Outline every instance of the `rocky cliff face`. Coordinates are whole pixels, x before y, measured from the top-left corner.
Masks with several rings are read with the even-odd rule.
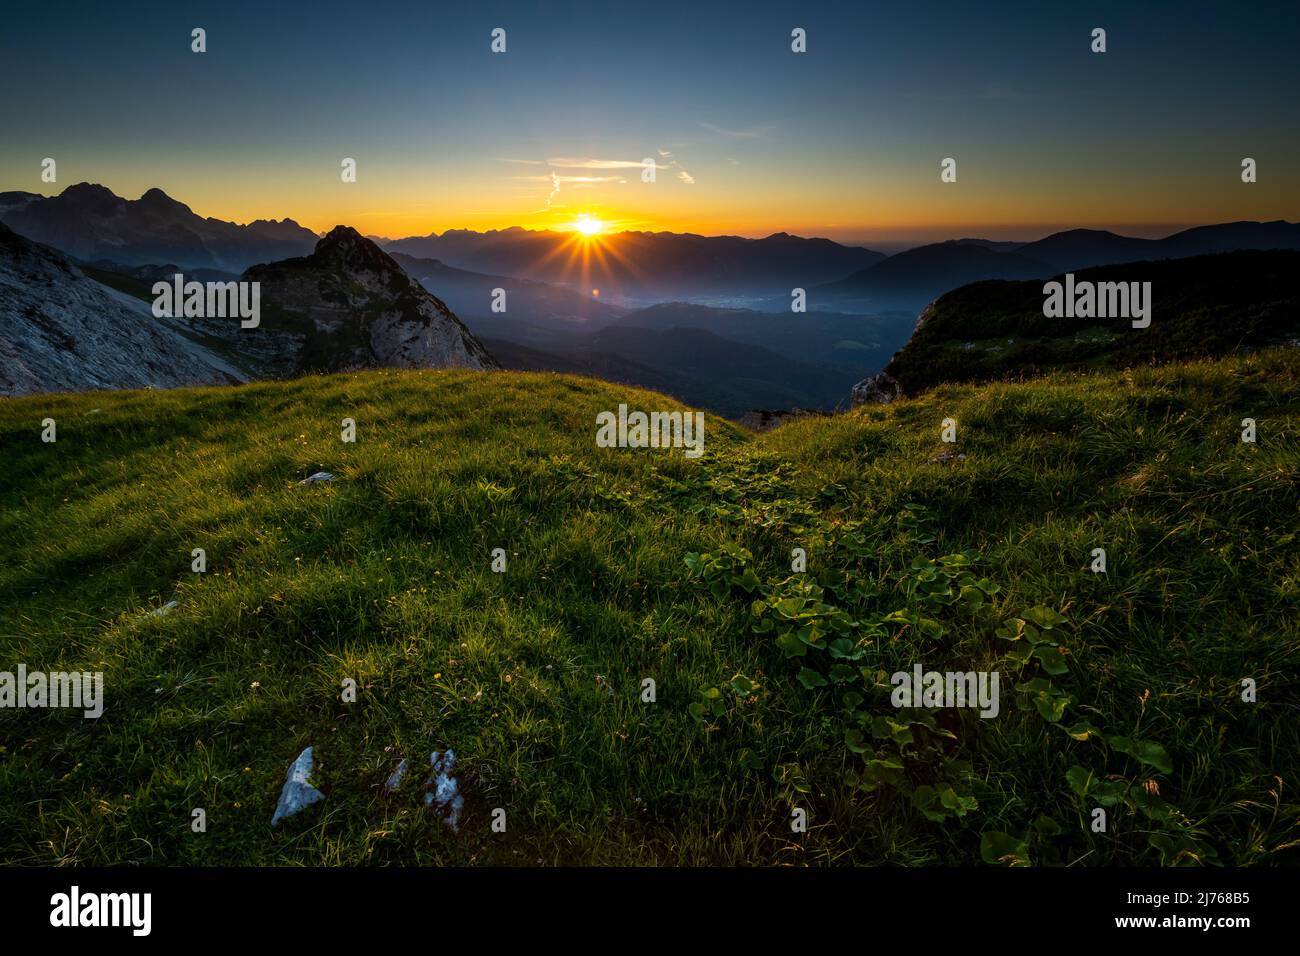
[[[206,346],[180,321],[154,318],[148,304],[92,281],[57,251],[23,238],[0,224],[0,395],[9,396],[37,392],[112,388],[171,387],[241,382],[249,377],[243,366]]]
[[[155,318],[148,303],[92,280],[60,252],[27,239],[0,225],[0,396],[45,391],[222,384],[315,371],[340,371],[370,367],[491,369],[499,366],[452,312],[374,244],[342,225],[319,242],[311,255],[250,268],[241,280],[261,283],[261,322],[256,328],[242,328],[237,318]]]
[[[499,367],[483,346],[441,301],[428,292],[375,244],[349,227],[338,226],[320,241],[311,255],[252,267],[241,278],[261,283],[262,323],[257,330],[238,330],[238,341],[277,339],[271,371],[284,375],[304,371],[336,371],[369,367],[425,368],[448,367],[487,369]]]

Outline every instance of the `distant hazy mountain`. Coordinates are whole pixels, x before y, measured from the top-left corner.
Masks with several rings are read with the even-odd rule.
[[[514,340],[490,338],[486,340],[503,366],[511,369],[574,372],[667,392],[686,402],[735,418],[754,408],[833,407],[865,370],[801,362],[759,346],[729,340],[699,328],[650,329],[616,325],[592,333],[545,331],[545,338],[526,345]]]
[[[103,186],[83,183],[70,186],[57,196],[23,199],[31,194],[7,193],[0,195],[0,220],[18,233],[82,260],[106,260],[129,266],[151,263],[174,263],[189,268],[209,268],[238,273],[250,265],[306,254],[315,246],[318,236],[290,220],[259,220],[244,226],[198,215],[157,188],[148,190],[138,201],[120,198]]]
[[[1186,257],[1241,250],[1300,249],[1300,225],[1283,221],[1263,222],[1244,221],[1192,228],[1161,239],[1152,240],[1120,236],[1111,232],[1081,229],[1058,233],[1019,248],[1021,253],[1044,262],[1056,270],[1078,269],[1098,265]]]
[[[833,304],[853,306],[860,311],[873,311],[885,308],[907,308],[926,303],[946,291],[974,281],[992,278],[1029,278],[1050,273],[1052,268],[1020,251],[998,251],[978,242],[962,241],[930,244],[901,252],[840,281],[817,287],[809,292],[808,304],[811,309]]]
[[[807,239],[780,233],[761,239],[698,236],[690,234],[628,232],[588,239],[580,234],[513,229],[483,233],[461,230],[396,240],[384,245],[389,252],[439,260],[455,268],[561,284],[587,294],[598,288],[604,301],[656,301],[671,298],[730,295],[741,296],[788,295],[792,287],[806,288],[841,277],[885,258],[880,252],[844,246],[826,239]]]
[[[925,309],[910,340],[884,370],[910,395],[942,383],[1032,375],[1047,369],[1152,364],[1186,358],[1211,357],[1269,345],[1300,344],[1300,294],[1294,280],[1300,273],[1300,251],[1239,251],[1212,255],[1096,267],[1074,273],[1074,282],[1151,282],[1151,326],[1135,330],[1127,318],[1050,318],[1043,315],[1043,281],[979,282],[947,293]]]
[[[962,238],[948,241],[955,244],[962,244],[982,246],[993,251],[1004,252],[1017,250],[1027,243],[1016,241],[1002,241],[977,238]]]
[[[1046,278],[1053,273],[1099,265],[1178,258],[1239,250],[1300,249],[1300,224],[1278,221],[1228,223],[1193,228],[1158,240],[1124,237],[1108,231],[1078,229],[1056,233],[1037,241],[1018,245],[966,239],[923,246],[897,254],[841,280],[809,291],[809,308],[842,308],[868,312],[887,307],[919,309],[942,294],[965,284],[986,279]]]
[[[1153,254],[1160,241],[1124,236],[1101,230],[1077,229],[1056,233],[1018,248],[1020,252],[1048,266],[1050,270],[1067,269],[1080,269],[1095,265],[1125,262],[1161,257]]]
[[[1158,241],[1160,248],[1159,257],[1169,258],[1256,249],[1264,250],[1273,249],[1300,250],[1300,223],[1277,220],[1268,222],[1244,221],[1191,228]]]
[[[251,267],[241,279],[261,283],[262,323],[257,329],[238,329],[235,322],[225,323],[227,339],[257,353],[272,374],[291,374],[303,371],[333,371],[377,366],[407,368],[458,367],[482,369],[497,367],[494,359],[445,304],[432,295],[377,246],[349,227],[338,226],[318,242],[312,255]]]
[[[11,191],[7,192],[0,192],[0,221],[2,221],[5,214],[25,206],[29,203],[44,198],[38,194],[19,191]]]
[[[591,295],[547,283],[496,275],[488,275],[451,267],[437,260],[417,258],[395,251],[391,256],[406,272],[435,294],[462,318],[479,320],[475,327],[490,326],[494,320],[529,322],[564,329],[579,327],[599,327],[611,323],[627,310],[605,304]],[[505,290],[504,312],[492,312],[495,289]]]
[[[901,312],[869,316],[833,312],[769,313],[738,309],[722,309],[687,303],[666,303],[631,312],[618,319],[616,325],[663,330],[678,328],[699,328],[729,340],[760,346],[798,361],[839,366],[856,369],[879,368],[905,342],[915,323],[914,314]]]
[[[249,377],[242,365],[201,343],[199,337],[183,321],[155,318],[147,304],[91,280],[58,251],[28,240],[0,224],[0,395],[107,388],[171,387],[241,382]]]

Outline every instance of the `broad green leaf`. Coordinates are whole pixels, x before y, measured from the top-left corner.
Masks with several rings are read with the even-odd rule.
[[[1033,653],[1033,647],[1026,643],[1018,643],[1008,651],[1006,656],[1015,663],[1021,666],[1027,664]]]
[[[871,745],[865,741],[863,733],[859,729],[850,728],[845,731],[845,743],[849,750],[859,754],[871,752]]]
[[[838,638],[831,642],[829,649],[832,658],[846,660],[856,660],[861,658],[865,653],[864,649],[860,647],[850,638]]]
[[[1118,751],[1130,755],[1142,763],[1153,767],[1165,773],[1171,773],[1173,769],[1171,760],[1164,747],[1155,742],[1116,736],[1108,739],[1109,746]]]
[[[943,822],[947,819],[948,815],[939,804],[937,793],[933,787],[928,785],[923,785],[916,788],[912,795],[912,801],[914,806],[921,811],[926,818],[934,822]]]
[[[1158,822],[1168,822],[1174,814],[1172,807],[1157,794],[1149,792],[1141,787],[1133,787],[1130,793],[1133,804],[1149,818]]]
[[[1126,780],[1108,780],[1095,782],[1090,791],[1092,796],[1102,807],[1111,807],[1121,802],[1128,792],[1130,785]]]
[[[796,638],[792,632],[786,632],[777,637],[775,642],[784,652],[787,657],[802,657],[806,655],[808,650],[808,646]]]
[[[1056,676],[1067,673],[1069,669],[1064,656],[1058,648],[1047,644],[1041,644],[1033,649],[1033,654],[1040,662],[1044,670],[1049,674]]]
[[[1068,728],[1062,728],[1071,736],[1077,740],[1081,741],[1085,741],[1094,736],[1101,736],[1101,730],[1086,720],[1079,720],[1072,726]]]
[[[741,696],[747,696],[752,693],[756,686],[751,680],[742,674],[737,673],[731,680],[730,685],[731,689],[737,694]]]
[[[987,863],[995,865],[1018,866],[1030,866],[1027,843],[1003,831],[988,831],[981,835],[981,858]]]
[[[1072,790],[1080,797],[1086,796],[1090,789],[1094,780],[1093,772],[1077,765],[1068,770],[1066,776]]]
[[[798,672],[797,679],[806,689],[813,689],[819,687],[827,686],[827,679],[818,671],[805,667]]]
[[[814,623],[800,628],[796,633],[797,638],[804,643],[810,646],[819,648],[823,647],[822,640],[825,636],[825,631]]]
[[[864,789],[873,789],[880,784],[885,783],[897,786],[905,782],[902,763],[892,759],[873,759],[867,761],[865,765],[862,785]]]
[[[847,681],[856,676],[856,672],[854,668],[842,663],[837,663],[832,666],[829,677],[833,682],[840,683]]]
[[[1021,617],[1036,624],[1044,629],[1050,629],[1057,625],[1064,623],[1068,620],[1055,611],[1044,606],[1037,606],[1021,613]]]
[[[1049,696],[1041,693],[1033,698],[1035,706],[1041,716],[1050,723],[1055,723],[1061,719],[1069,702],[1069,698],[1064,696]]]
[[[872,736],[878,739],[892,739],[901,746],[911,745],[914,741],[913,735],[910,726],[896,722],[883,715],[877,715],[872,722]]]
[[[952,811],[959,817],[978,808],[977,800],[971,796],[958,795],[950,785],[940,792],[940,802],[946,808]]]

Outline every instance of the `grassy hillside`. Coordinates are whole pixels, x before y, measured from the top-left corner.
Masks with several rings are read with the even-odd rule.
[[[1274,863],[1296,858],[1300,596],[1297,489],[1300,472],[1300,361],[1295,350],[1271,350],[1240,359],[1013,384],[941,387],[916,400],[794,423],[757,437],[710,416],[705,457],[594,447],[595,415],[624,401],[649,410],[671,405],[653,394],[571,377],[506,373],[363,373],[223,389],[43,396],[0,402],[0,668],[104,670],[107,709],[97,722],[67,711],[0,710],[0,860],[40,864],[621,863]],[[1001,714],[892,709],[886,675],[913,667],[999,671]],[[430,750],[456,749],[467,803],[460,835],[450,833],[419,799]],[[288,765],[310,743],[325,801],[271,830],[270,819]],[[402,756],[414,767],[394,797],[381,786]],[[1241,418],[1258,419],[1258,444],[1239,441]],[[790,574],[793,547],[807,549],[808,573]],[[339,476],[334,484],[295,484],[320,468]],[[939,442],[942,419],[958,422],[956,447]],[[791,833],[793,807],[808,810],[809,832]],[[1109,552],[1105,575],[1087,569],[1095,547]],[[357,444],[339,441],[343,417],[357,420]],[[189,570],[194,547],[207,549],[208,574]],[[57,419],[58,443],[39,441],[44,417]],[[1093,807],[1108,810],[1107,832],[1090,831]],[[1241,702],[1241,678],[1257,681],[1258,702]],[[207,810],[208,832],[190,832],[194,807]],[[492,573],[491,550],[508,551],[507,572]],[[339,698],[346,677],[360,685],[355,704]],[[504,835],[489,828],[496,807],[508,812]],[[642,702],[642,678],[656,681],[656,703]],[[174,598],[172,614],[144,616]]]

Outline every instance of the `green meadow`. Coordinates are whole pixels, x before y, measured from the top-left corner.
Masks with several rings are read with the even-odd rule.
[[[703,864],[768,865],[1266,865],[1295,861],[1300,838],[1300,519],[1300,352],[1278,349],[1221,361],[1045,377],[1025,383],[941,386],[917,398],[753,433],[708,415],[705,456],[691,461],[680,450],[596,448],[599,411],[683,407],[655,393],[554,374],[376,371],[225,388],[32,396],[0,402],[0,670],[103,671],[103,716],[56,709],[0,709],[0,861],[32,865]],[[893,707],[890,674],[924,669],[998,673],[1001,709]],[[456,834],[422,800],[429,752],[453,748],[466,805]],[[324,801],[270,827],[286,768],[310,744]],[[413,767],[395,794],[382,785],[402,757]],[[1257,442],[1241,441],[1241,419],[1256,419]],[[342,419],[356,420],[356,443],[340,440]],[[43,419],[55,419],[57,442],[41,441]],[[193,549],[205,550],[207,572],[192,571]],[[322,469],[334,483],[297,484]],[[950,417],[957,442],[939,440]]]

